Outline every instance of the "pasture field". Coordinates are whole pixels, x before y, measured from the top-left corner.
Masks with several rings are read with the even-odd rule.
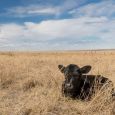
[[[0,55],[0,115],[115,115],[115,101],[111,99],[110,92],[111,87],[107,87],[103,92],[98,92],[97,95],[93,96],[91,100],[89,101],[73,100],[69,98],[66,98],[61,95],[61,85],[64,78],[63,74],[58,70],[58,65],[61,64],[65,65],[72,64],[76,64],[80,66],[81,67],[85,65],[92,65],[92,70],[88,73],[91,74],[96,74],[94,75],[100,74],[104,76],[109,78],[115,85],[115,51],[66,51],[64,52],[1,52]]]

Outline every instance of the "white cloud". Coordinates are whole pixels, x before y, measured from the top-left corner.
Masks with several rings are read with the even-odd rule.
[[[17,36],[20,37],[23,33],[23,26],[11,23],[12,24],[4,24],[0,25],[0,30],[1,30],[0,34],[0,38],[9,39],[16,38]]]
[[[114,17],[115,19],[115,1],[113,0],[105,0],[103,1],[98,3],[94,3],[88,4],[79,8],[76,9],[76,8],[70,11],[69,10],[69,14],[71,14],[75,17],[78,16],[76,17],[81,16],[90,16],[91,18],[91,16],[95,17],[93,16],[97,17],[101,16]]]
[[[54,20],[42,21],[41,23],[25,22],[24,25],[12,24],[14,23],[8,24],[4,24],[0,25],[0,49],[9,49],[9,48],[13,50],[16,49],[22,49],[35,50],[40,49],[38,50],[59,49],[61,48],[66,49],[80,49],[98,48],[113,48],[115,43],[115,38],[114,40],[115,32],[115,22],[114,20],[110,20],[105,17],[93,18],[95,17],[83,17],[79,18],[69,19],[58,20]]]
[[[7,15],[9,15],[17,17],[23,17],[37,15],[53,15],[58,13],[59,11],[57,10],[59,9],[51,6],[45,6],[33,5],[29,5],[31,6],[22,7],[24,6],[13,7],[7,10],[6,16]]]
[[[37,0],[35,5],[35,2],[33,5],[32,3],[28,5],[24,6],[20,6],[12,7],[8,9],[6,9],[6,13],[3,14],[3,15],[16,17],[20,17],[20,18],[29,16],[38,15],[53,15],[57,17],[58,17],[65,12],[67,12],[67,11],[76,7],[77,7],[85,2],[84,0],[63,0],[63,2],[60,2],[60,4],[55,5],[50,2],[48,3],[42,2],[44,1],[40,2],[39,0],[39,5]],[[44,3],[46,4],[41,4]]]

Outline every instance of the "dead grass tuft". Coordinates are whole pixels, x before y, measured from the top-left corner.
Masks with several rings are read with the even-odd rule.
[[[17,115],[30,115],[32,111],[32,109],[28,109],[26,108],[22,110],[21,109],[21,113],[20,111]]]
[[[36,87],[37,86],[43,86],[43,84],[35,80],[28,80],[25,84],[24,82],[23,89],[25,91],[31,90],[31,89]]]
[[[9,88],[12,83],[13,83],[13,80],[9,79],[10,80],[7,80],[3,82],[2,82],[0,87],[2,88],[0,89],[5,89]]]
[[[107,84],[107,87],[106,85],[100,90],[96,91],[97,93],[93,96],[91,101],[89,102],[88,106],[87,106],[82,114],[84,115],[88,115],[92,114],[95,115],[99,114],[100,115],[100,114],[105,115],[114,115],[113,112],[114,106],[113,105],[115,104],[114,99],[112,96],[111,92],[113,88],[113,86]]]

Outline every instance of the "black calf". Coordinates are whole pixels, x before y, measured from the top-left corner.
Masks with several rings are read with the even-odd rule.
[[[74,64],[71,64],[66,67],[65,67],[62,65],[58,65],[59,70],[64,74],[65,78],[65,80],[62,85],[62,93],[64,96],[68,96],[72,98],[75,98],[84,99],[82,100],[86,99],[90,99],[90,98],[95,91],[95,86],[99,86],[98,87],[100,90],[103,85],[104,87],[104,84],[109,83],[113,83],[107,78],[103,77],[99,75],[82,75],[87,73],[91,70],[91,66],[89,65],[85,66],[81,68],[78,66]]]

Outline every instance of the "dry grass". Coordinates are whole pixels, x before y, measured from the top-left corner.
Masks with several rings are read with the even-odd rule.
[[[88,51],[84,52],[83,51],[79,52],[59,52],[55,53],[51,52],[37,53],[20,53],[14,52],[16,53],[9,52],[5,53],[5,52],[0,53],[0,115],[115,115],[115,101],[111,99],[110,92],[111,87],[107,87],[106,90],[95,95],[91,101],[85,102],[78,100],[74,100],[67,98],[62,97],[61,92],[61,86],[62,82],[64,79],[63,75],[60,73],[57,67],[58,64],[62,64],[66,65],[72,63],[77,64],[81,66],[88,64],[92,65],[92,71],[88,74],[100,74],[106,77],[109,77],[115,84],[115,52],[113,51]]]

